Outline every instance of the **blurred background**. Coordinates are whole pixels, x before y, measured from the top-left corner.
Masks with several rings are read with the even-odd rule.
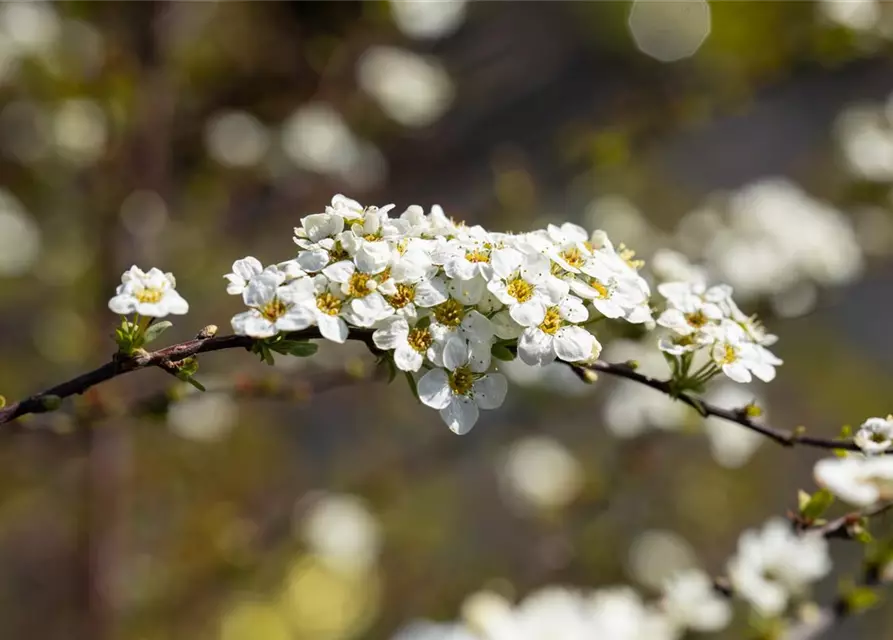
[[[498,230],[526,230],[565,219],[607,232],[637,250],[655,272],[674,273],[680,251],[735,288],[740,305],[764,315],[786,363],[772,386],[716,386],[710,399],[730,407],[756,399],[773,423],[834,437],[843,424],[890,412],[893,290],[893,6],[874,0],[806,2],[412,2],[27,2],[0,4],[0,392],[11,400],[108,361],[115,318],[105,307],[123,270],[133,264],[173,271],[192,309],[164,339],[185,340],[211,322],[226,332],[240,301],[225,294],[224,272],[244,254],[268,263],[293,257],[292,227],[341,192],[368,204],[441,204],[452,217]],[[242,352],[203,355],[198,377],[210,392],[191,393],[157,370],[117,379],[53,414],[34,418],[0,443],[0,635],[5,638],[300,640],[388,639],[414,619],[454,620],[466,595],[484,587],[517,598],[551,582],[596,587],[628,582],[651,594],[669,572],[695,564],[720,575],[741,530],[794,506],[796,488],[810,488],[815,451],[784,451],[732,425],[703,420],[654,392],[606,378],[587,388],[563,371],[505,367],[516,386],[502,410],[487,413],[469,436],[456,437],[400,383],[388,386],[375,375],[372,358],[356,345],[324,345],[317,357],[269,369]],[[654,344],[607,328],[601,336],[607,360],[638,359],[647,372],[666,374]],[[893,633],[893,609],[882,608],[839,629],[838,638],[881,638]],[[842,576],[858,573],[856,548],[833,548]],[[828,578],[818,596],[831,598],[837,578]],[[728,637],[744,637],[744,615]]]

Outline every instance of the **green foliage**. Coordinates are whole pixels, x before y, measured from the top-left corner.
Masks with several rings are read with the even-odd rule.
[[[834,502],[834,496],[828,490],[823,488],[811,495],[801,490],[798,494],[798,504],[800,516],[809,523],[813,522],[824,515],[827,510]]]

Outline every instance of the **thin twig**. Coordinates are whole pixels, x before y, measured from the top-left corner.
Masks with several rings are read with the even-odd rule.
[[[141,369],[156,367],[168,370],[171,364],[201,353],[237,348],[251,349],[256,340],[247,336],[200,337],[152,352],[148,352],[124,359],[113,357],[111,361],[94,370],[8,406],[0,411],[0,425],[10,423],[23,415],[46,412],[56,407],[58,400],[80,394],[97,385],[119,376]],[[599,361],[588,365],[570,364],[572,370],[585,380],[591,381],[593,371],[630,380],[654,389],[690,406],[705,416],[713,416],[732,422],[764,436],[783,446],[802,445],[829,450],[840,449],[855,451],[860,450],[852,440],[820,438],[806,435],[800,432],[779,429],[755,420],[742,408],[734,409],[722,408],[683,392],[675,392],[670,381],[653,378],[640,373],[627,363],[611,363]],[[293,340],[321,339],[318,328],[312,328],[290,333],[284,337]],[[371,329],[352,329],[348,339],[361,341],[374,348]]]

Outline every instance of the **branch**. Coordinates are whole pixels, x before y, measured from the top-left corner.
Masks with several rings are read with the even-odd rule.
[[[743,408],[726,409],[707,402],[686,393],[675,392],[670,381],[653,378],[637,372],[634,367],[626,363],[610,363],[598,361],[589,365],[570,364],[576,374],[587,382],[592,382],[592,372],[599,372],[633,381],[661,392],[695,409],[704,417],[713,416],[732,422],[758,433],[785,447],[801,445],[830,450],[839,449],[854,451],[861,450],[852,440],[830,439],[808,436],[798,431],[785,430],[762,424],[749,416]]]
[[[196,354],[235,348],[251,349],[256,339],[246,336],[207,337],[200,334],[196,338],[166,348],[125,359],[115,358],[98,368],[0,410],[0,425],[9,423],[24,415],[49,411],[58,407],[58,400],[83,393],[92,387],[125,374],[150,367],[158,367],[170,372],[172,364]],[[692,407],[705,417],[714,416],[737,424],[760,434],[783,446],[803,445],[828,450],[841,449],[855,451],[860,450],[852,440],[830,439],[808,436],[798,431],[788,431],[757,422],[742,409],[726,409],[709,403],[686,393],[675,392],[670,381],[652,378],[638,372],[629,364],[598,361],[590,365],[569,364],[573,371],[586,382],[592,382],[593,372],[599,372],[633,381],[652,388]],[[289,340],[306,340],[322,338],[317,327],[313,327],[284,335]],[[360,341],[373,349],[372,330],[352,328],[348,339]]]

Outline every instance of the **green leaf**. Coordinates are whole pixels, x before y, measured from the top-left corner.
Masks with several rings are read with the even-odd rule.
[[[56,395],[45,395],[40,397],[39,402],[41,411],[45,411],[48,412],[58,410],[62,404],[62,400],[60,396]]]
[[[318,344],[306,341],[288,340],[282,340],[270,346],[272,350],[285,355],[290,355],[298,357],[308,357],[314,355],[318,350]]]
[[[431,322],[431,316],[424,316],[416,323],[415,327],[419,329],[423,329],[428,327]]]
[[[411,391],[415,399],[419,402],[421,402],[418,393],[417,383],[411,372],[405,371],[404,373],[408,383]]]
[[[492,356],[502,361],[511,361],[516,358],[516,354],[509,350],[506,346],[502,344],[497,343],[492,346],[491,350]]]
[[[809,521],[813,521],[822,516],[834,502],[834,497],[829,490],[823,488],[812,494],[804,503],[802,495],[797,498],[800,503],[800,515],[805,519]]]
[[[184,377],[183,380],[202,392],[206,392],[206,388],[198,381],[191,377]]]
[[[4,396],[0,395],[0,409],[4,408],[6,405],[6,399]]]
[[[171,321],[160,321],[149,326],[143,336],[143,344],[151,342],[158,338],[162,333],[173,325]]]

